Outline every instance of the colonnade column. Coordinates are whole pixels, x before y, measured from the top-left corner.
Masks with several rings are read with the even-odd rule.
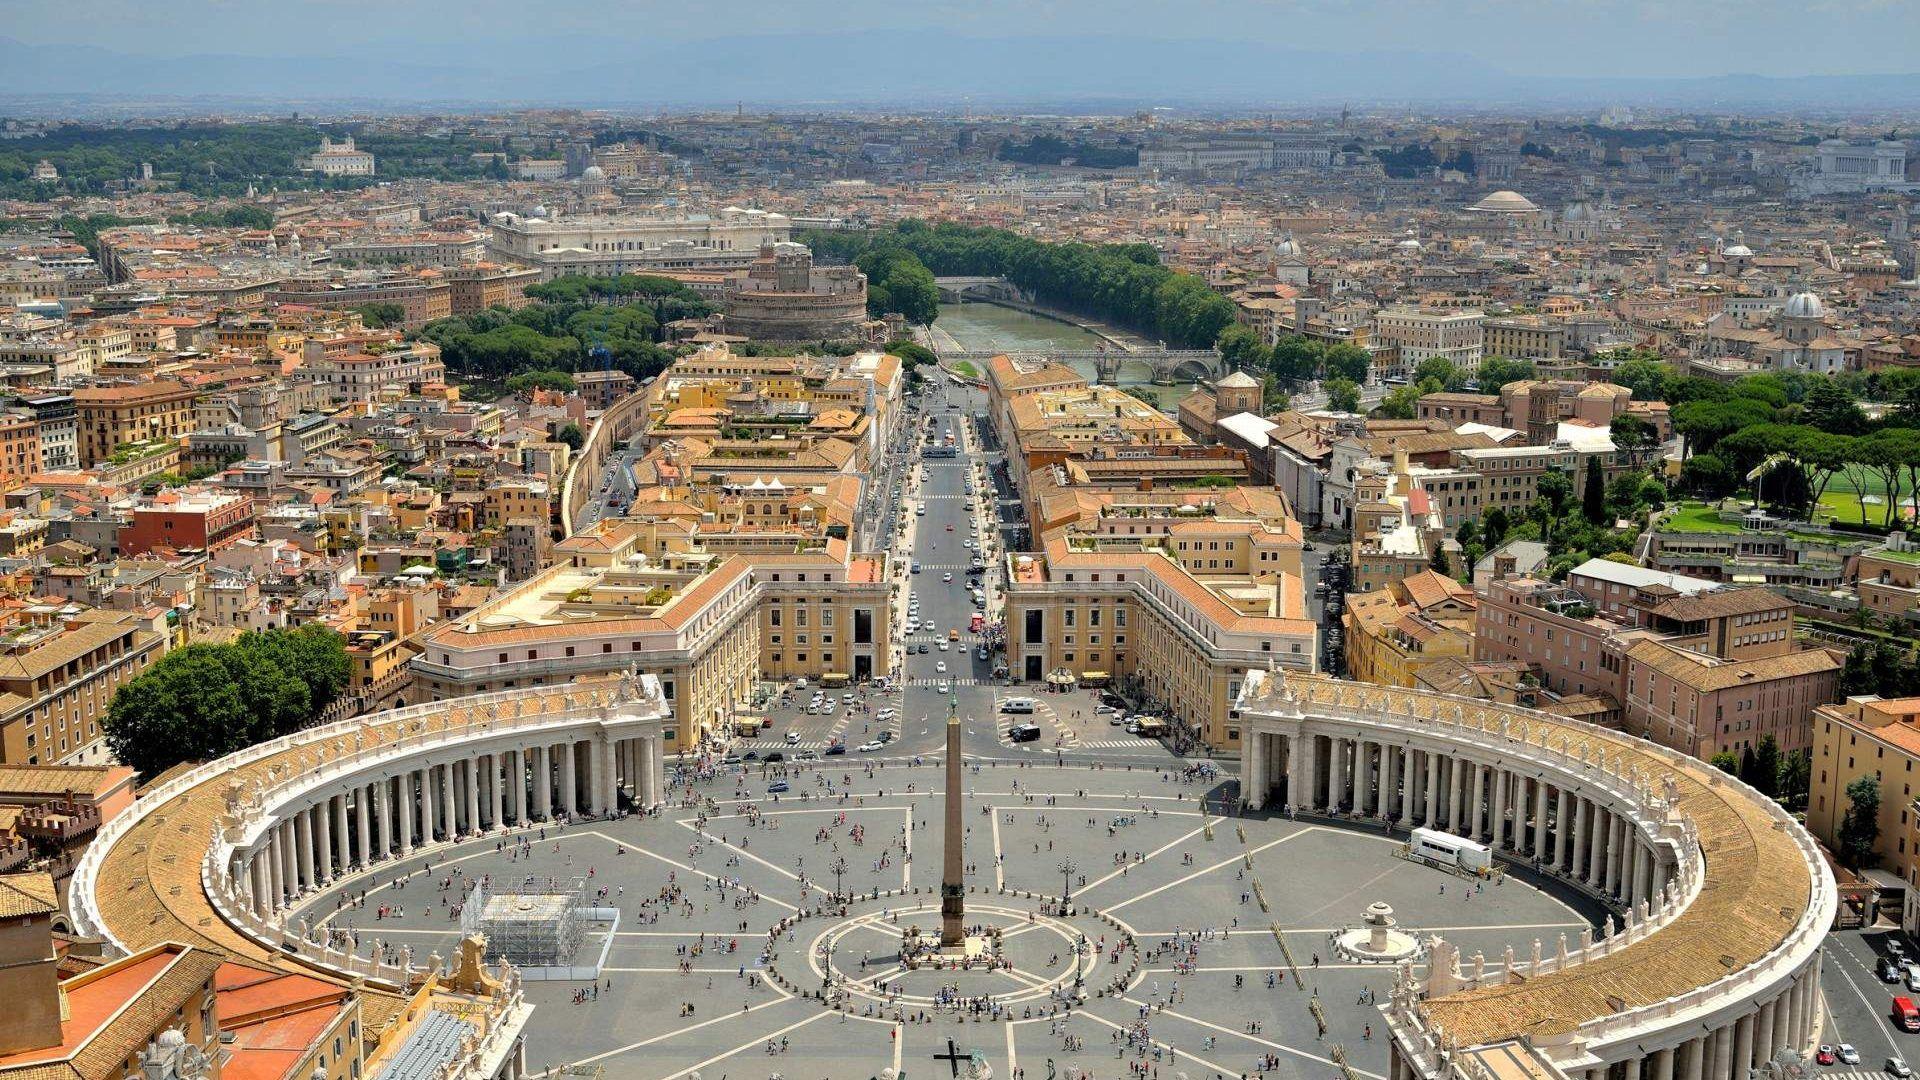
[[[251,881],[252,905],[255,915],[264,918],[272,913],[272,885],[268,862],[263,848],[252,855],[247,864]]]
[[[1546,861],[1548,850],[1548,840],[1549,786],[1544,779],[1535,780],[1534,808],[1533,849],[1534,857],[1542,863]]]
[[[364,867],[372,862],[371,843],[371,785],[355,788],[355,814],[357,845],[357,865]]]
[[[465,832],[471,835],[478,834],[480,829],[479,774],[477,755],[463,760],[466,777],[464,794]]]
[[[1432,751],[1423,751],[1426,760],[1425,801],[1425,827],[1432,828],[1437,826],[1438,797],[1440,789],[1439,776],[1440,756]]]
[[[1704,1080],[1703,1075],[1707,1045],[1707,1036],[1693,1038],[1682,1046],[1681,1080]]]
[[[1590,801],[1583,796],[1577,798],[1575,825],[1573,832],[1572,860],[1569,872],[1576,880],[1587,881],[1587,862]]]
[[[1509,790],[1511,786],[1509,772],[1496,767],[1491,770],[1491,811],[1489,825],[1490,843],[1496,850],[1506,846],[1504,840]]]
[[[375,851],[369,863],[385,858],[392,849],[389,780],[383,779],[373,783],[373,814],[375,821],[375,834],[376,840]]]
[[[1756,1067],[1771,1059],[1779,1045],[1777,1037],[1777,1010],[1775,1001],[1768,1001],[1761,1006],[1756,1022],[1755,1057],[1752,1067]]]
[[[422,783],[420,801],[423,843],[433,843],[438,837],[440,823],[440,810],[439,766],[429,764],[421,770]]]
[[[332,840],[332,798],[330,797],[309,809],[315,831],[314,850],[318,872],[321,883],[330,883],[335,875],[334,852]]]
[[[1553,867],[1564,868],[1569,861],[1572,817],[1572,796],[1568,789],[1561,787],[1558,791],[1558,804],[1552,830],[1553,836]]]
[[[333,837],[337,867],[337,873],[344,873],[353,863],[351,848],[347,798],[346,794],[338,794],[332,798],[331,803],[333,818]]]
[[[309,888],[316,884],[314,878],[311,824],[304,812],[295,812],[290,823],[294,833],[295,863],[292,881],[296,893],[302,888]]]
[[[495,829],[505,828],[506,822],[504,815],[504,781],[503,754],[496,752],[487,756],[488,765],[487,774],[490,790],[490,826]]]
[[[1653,1075],[1652,1080],[1674,1080],[1674,1069],[1676,1052],[1675,1048],[1667,1048],[1656,1052],[1653,1058]]]
[[[551,821],[552,778],[549,746],[541,745],[533,749],[534,758],[532,772],[532,790],[535,816],[538,821]]]
[[[578,807],[577,796],[576,763],[576,745],[571,741],[561,744],[560,770],[560,810],[562,814],[570,816],[576,813]]]
[[[1460,835],[1479,841],[1484,841],[1485,834],[1483,827],[1485,816],[1485,777],[1486,767],[1481,763],[1476,761],[1471,764],[1471,787],[1467,793],[1466,804],[1467,827]]]
[[[395,782],[397,796],[394,808],[394,815],[397,827],[398,850],[401,856],[410,855],[414,848],[413,812],[415,799],[413,793],[413,771],[400,773]]]
[[[1742,1080],[1752,1066],[1752,1057],[1755,1045],[1754,1032],[1754,1016],[1749,1014],[1739,1018],[1734,1026],[1735,1030],[1734,1054],[1731,1063],[1733,1080]]]
[[[1448,759],[1447,766],[1450,777],[1448,781],[1451,799],[1447,814],[1447,829],[1457,835],[1464,836],[1468,835],[1463,826],[1465,815],[1464,807],[1467,763],[1457,755]]]
[[[1382,744],[1382,785],[1379,815],[1383,820],[1403,819],[1405,815],[1405,803],[1401,790],[1400,763],[1401,747],[1390,744]]]
[[[525,755],[523,749],[508,750],[506,758],[508,779],[509,809],[512,821],[515,825],[524,827],[528,822]]]

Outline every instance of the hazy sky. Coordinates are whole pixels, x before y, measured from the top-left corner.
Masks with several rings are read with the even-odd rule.
[[[1902,0],[974,0],[927,3],[910,0],[617,0],[540,4],[517,0],[9,0],[0,0],[0,35],[35,44],[88,43],[133,53],[234,53],[264,56],[351,54],[360,47],[385,60],[417,54],[423,61],[464,63],[634,60],[671,43],[746,35],[880,30],[926,32],[928,49],[937,49],[943,33],[991,38],[1096,34],[1127,38],[1218,38],[1295,49],[1353,52],[1408,51],[1451,54],[1520,75],[1872,74],[1920,71],[1920,1]],[[911,58],[846,56],[823,60],[911,65]]]

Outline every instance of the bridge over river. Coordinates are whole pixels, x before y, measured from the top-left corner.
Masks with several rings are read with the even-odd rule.
[[[1101,383],[1118,386],[1122,365],[1139,364],[1151,368],[1153,384],[1172,385],[1184,380],[1208,380],[1226,374],[1220,356],[1213,350],[1184,350],[1153,348],[1133,351],[1114,349],[1068,350],[1034,350],[1034,354],[1075,366],[1092,365]],[[941,350],[939,354],[946,361],[970,361],[978,368],[995,356],[1011,353],[1019,356],[1022,350],[971,351]]]

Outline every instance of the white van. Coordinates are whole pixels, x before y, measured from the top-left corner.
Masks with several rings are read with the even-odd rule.
[[[1031,714],[1035,712],[1037,704],[1034,699],[1022,697],[1016,697],[1003,700],[1000,704],[1001,713],[1018,714]]]

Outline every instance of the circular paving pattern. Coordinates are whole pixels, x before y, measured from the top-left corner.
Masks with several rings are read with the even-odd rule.
[[[1199,1075],[1237,1075],[1276,1055],[1311,1076],[1334,1068],[1329,1044],[1338,1043],[1362,1080],[1389,1072],[1375,996],[1384,1001],[1393,968],[1338,958],[1331,936],[1360,923],[1369,904],[1385,900],[1406,933],[1433,931],[1488,960],[1586,931],[1593,913],[1513,880],[1480,888],[1394,857],[1400,844],[1375,831],[1275,817],[1224,818],[1203,812],[1198,798],[1218,788],[1149,769],[992,765],[968,771],[966,910],[969,927],[1000,931],[1003,965],[901,967],[902,930],[938,931],[941,774],[937,767],[845,762],[787,778],[791,790],[773,801],[759,768],[697,784],[698,805],[675,805],[653,816],[534,829],[441,846],[333,886],[305,908],[312,922],[425,954],[451,955],[461,895],[473,883],[585,879],[591,900],[622,909],[618,935],[587,938],[576,960],[605,958],[598,981],[528,983],[536,1011],[527,1031],[529,1067],[605,1067],[608,1075],[868,1078],[892,1067],[913,1077],[950,1075],[943,1053],[977,1056],[1003,1078],[1021,1066],[1035,1078],[1072,1068],[1125,1076],[1115,1053]],[[1063,917],[1054,898],[1070,878],[1076,912]],[[859,898],[839,906],[824,903],[837,886]],[[1330,1029],[1321,1037],[1309,1002],[1317,1000]],[[1087,939],[1076,991],[1074,945]]]

